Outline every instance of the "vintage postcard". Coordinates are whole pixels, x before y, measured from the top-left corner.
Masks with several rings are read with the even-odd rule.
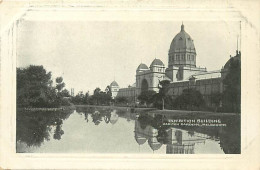
[[[170,2],[152,2],[135,1],[120,2],[46,1],[2,2],[0,51],[1,57],[1,124],[1,158],[4,163],[1,168],[15,169],[26,168],[32,169],[41,168],[47,169],[68,168],[99,169],[173,169],[173,164],[180,168],[207,169],[224,167],[222,161],[227,165],[226,169],[240,169],[244,166],[254,169],[260,168],[256,161],[259,154],[254,156],[250,165],[248,155],[254,155],[253,151],[258,148],[259,114],[258,101],[256,97],[259,93],[259,84],[249,83],[252,79],[260,81],[256,57],[259,50],[259,36],[259,21],[245,17],[235,3],[226,4],[216,3],[203,2],[204,6],[189,2],[189,7],[176,6]],[[205,160],[204,168],[198,164]],[[258,146],[249,148],[249,143]],[[192,164],[186,164],[191,161],[197,161]],[[240,163],[244,160],[243,166]]]

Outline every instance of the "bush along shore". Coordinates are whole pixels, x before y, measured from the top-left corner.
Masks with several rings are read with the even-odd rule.
[[[70,99],[69,91],[64,88],[65,84],[62,77],[57,77],[54,84],[51,72],[47,72],[42,66],[38,66],[30,65],[29,67],[23,68],[17,68],[17,107],[20,111],[22,107],[22,109],[28,111],[57,111],[62,110],[73,109],[73,104],[71,104]]]
[[[19,111],[53,111],[51,112],[55,111],[59,111],[70,110],[74,110],[77,108],[73,105],[69,106],[64,106],[57,108],[18,108]]]

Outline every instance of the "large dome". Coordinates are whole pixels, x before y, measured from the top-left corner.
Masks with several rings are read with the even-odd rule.
[[[181,30],[174,38],[171,43],[169,53],[180,52],[188,51],[191,52],[196,52],[193,40],[189,34],[185,32],[183,23],[181,26]]]

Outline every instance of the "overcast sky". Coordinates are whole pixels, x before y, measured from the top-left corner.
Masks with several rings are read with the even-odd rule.
[[[21,23],[19,30],[17,67],[25,67],[31,64],[36,65],[43,65],[47,70],[52,72],[53,77],[62,76],[66,85],[66,89],[75,88],[75,93],[81,90],[92,92],[96,87],[100,87],[102,90],[115,79],[118,83],[120,87],[126,87],[135,83],[135,71],[141,61],[149,66],[154,58],[158,58],[162,60],[167,67],[167,61],[170,44],[175,35],[180,32],[181,22],[165,21],[161,22],[153,21],[137,21],[122,22],[120,21],[25,21]],[[197,54],[197,66],[206,67],[208,71],[221,69],[221,68],[229,58],[229,55],[234,55],[237,47],[237,37],[239,34],[239,22],[184,22],[185,31],[193,38]]]

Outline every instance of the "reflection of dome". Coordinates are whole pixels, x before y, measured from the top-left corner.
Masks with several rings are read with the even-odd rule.
[[[156,137],[153,137],[148,139],[148,143],[150,147],[153,151],[156,150],[161,149],[159,148],[163,145],[160,143],[159,143]]]
[[[192,52],[196,52],[194,44],[192,39],[189,34],[185,32],[184,27],[184,26],[182,23],[181,30],[174,38],[171,43],[169,53],[175,52],[184,51],[188,50]]]
[[[138,134],[135,134],[135,138],[136,142],[140,145],[144,144],[147,140],[146,138]]]
[[[117,82],[115,81],[114,81],[109,85],[112,86],[119,86]]]
[[[150,67],[155,66],[164,66],[163,62],[159,59],[154,59],[150,66]]]
[[[142,63],[138,66],[137,70],[148,70],[149,69],[147,65]]]
[[[118,121],[118,117],[119,117],[117,113],[116,114],[116,110],[114,110],[111,112],[110,123],[113,124],[114,124]]]

